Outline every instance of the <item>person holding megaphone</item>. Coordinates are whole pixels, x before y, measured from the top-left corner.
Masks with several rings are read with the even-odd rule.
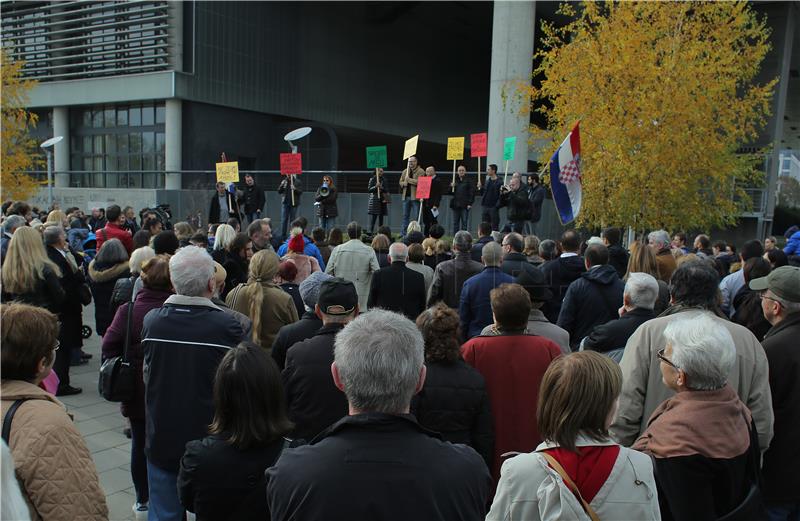
[[[321,186],[317,189],[315,200],[316,212],[319,219],[319,226],[327,232],[338,215],[338,210],[336,201],[337,195],[337,190],[331,177],[325,174],[322,180]]]

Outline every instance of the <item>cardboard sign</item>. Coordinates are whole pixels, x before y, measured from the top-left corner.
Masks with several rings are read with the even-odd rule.
[[[503,160],[513,160],[515,154],[516,136],[514,136],[505,138],[504,145],[504,149]]]
[[[462,160],[464,155],[464,144],[465,140],[464,137],[448,137],[447,160]]]
[[[238,162],[223,162],[219,163],[216,163],[216,182],[233,183],[239,182],[239,175]]]
[[[388,166],[387,153],[387,147],[385,146],[374,146],[366,148],[367,164],[367,168],[371,169],[378,168],[385,168]]]
[[[417,147],[418,143],[419,135],[412,136],[414,137],[408,139],[405,143],[404,151],[403,156],[403,160],[407,160],[411,156],[416,154]]]
[[[430,197],[431,187],[433,177],[427,176],[422,176],[418,178],[416,194],[417,199],[427,199]]]
[[[298,154],[287,153],[285,154],[281,154],[281,175],[298,174],[303,174],[303,154],[297,153]]]
[[[487,149],[488,133],[478,133],[476,134],[471,134],[470,137],[471,157],[483,157],[487,156]]]

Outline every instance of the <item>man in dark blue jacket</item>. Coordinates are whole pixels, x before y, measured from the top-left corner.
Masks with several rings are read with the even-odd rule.
[[[238,320],[211,302],[215,290],[214,261],[204,249],[193,247],[186,247],[179,250],[169,261],[170,278],[176,294],[168,298],[162,308],[152,310],[145,316],[141,335],[144,354],[144,373],[146,418],[145,449],[150,492],[149,511],[151,519],[180,521],[185,512],[178,497],[177,482],[180,461],[187,442],[205,437],[214,414],[212,392],[216,368],[226,352],[245,339],[245,334]]]
[[[542,311],[550,322],[555,323],[558,319],[563,299],[570,284],[581,276],[586,270],[584,260],[578,253],[580,246],[580,238],[575,230],[568,230],[563,233],[559,244],[562,252],[559,256],[542,264],[540,268],[552,292],[552,298],[542,307]]]
[[[479,181],[477,186],[479,193],[482,197],[481,206],[482,204],[482,221],[489,222],[493,231],[499,231],[499,209],[498,205],[500,197],[500,189],[502,182],[497,176],[497,164],[490,164],[487,169],[487,176],[483,185]]]
[[[614,319],[618,317],[618,311],[623,302],[624,285],[613,267],[608,264],[609,257],[607,248],[600,244],[593,244],[586,249],[585,257],[586,272],[569,286],[562,304],[557,324],[570,334],[570,344],[573,350],[577,350],[581,340],[591,332],[594,327]]]
[[[509,275],[503,273],[500,267],[502,263],[503,253],[501,246],[495,242],[485,244],[482,251],[482,260],[485,267],[482,272],[472,277],[465,282],[460,297],[459,311],[462,334],[465,341],[480,334],[483,328],[493,322],[493,318],[489,295],[491,290],[505,283],[513,283],[514,279]]]
[[[478,240],[472,245],[471,255],[473,261],[481,262],[482,249],[484,245],[493,241],[491,223],[483,220],[478,227]]]

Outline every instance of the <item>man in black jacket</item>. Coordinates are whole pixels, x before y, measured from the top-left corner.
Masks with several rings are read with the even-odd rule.
[[[415,324],[402,316],[385,310],[371,310],[350,323],[336,335],[334,361],[330,368],[335,386],[346,394],[349,414],[317,436],[310,444],[285,450],[276,464],[267,471],[267,497],[272,520],[305,519],[451,520],[477,521],[484,519],[491,479],[483,459],[469,446],[443,442],[439,434],[423,428],[409,412],[411,397],[423,388],[426,372],[424,361],[424,341]]]
[[[583,349],[607,353],[614,350],[624,349],[629,338],[641,324],[655,317],[653,310],[659,291],[658,283],[655,278],[648,274],[636,272],[630,274],[624,288],[623,301],[623,307],[619,310],[620,317],[595,327],[581,344]]]
[[[461,230],[455,234],[453,246],[456,253],[453,259],[441,262],[436,266],[427,301],[428,307],[432,306],[440,300],[453,309],[459,309],[461,291],[466,280],[482,271],[484,267],[482,263],[473,261],[470,254],[472,247],[472,238],[469,232]]]
[[[469,214],[475,198],[475,188],[466,178],[466,169],[463,165],[459,165],[457,171],[457,176],[453,189],[453,197],[449,205],[453,212],[453,236],[460,230],[469,230]]]
[[[481,262],[482,250],[484,245],[493,241],[491,223],[484,221],[479,224],[478,229],[478,240],[472,245],[471,256],[472,260],[476,262]]]
[[[502,187],[500,196],[499,207],[508,206],[507,217],[508,223],[506,227],[517,233],[522,233],[524,228],[525,221],[529,218],[530,212],[530,202],[528,198],[528,191],[527,187],[522,186],[519,173],[514,172],[508,187]]]
[[[288,349],[297,343],[307,339],[313,337],[323,324],[321,319],[316,314],[315,309],[317,305],[321,283],[334,277],[323,272],[314,272],[300,284],[299,291],[305,307],[305,311],[298,322],[281,327],[272,346],[271,355],[280,370],[284,369]]]
[[[489,222],[493,231],[499,231],[499,211],[498,204],[500,196],[500,189],[502,185],[502,181],[497,176],[497,164],[488,165],[486,177],[483,186],[479,180],[477,186],[478,191],[481,196],[482,214],[480,219],[484,222]]]
[[[239,202],[241,206],[243,204],[244,210],[248,223],[251,223],[257,219],[260,219],[265,203],[265,195],[263,190],[255,184],[252,174],[245,174],[245,186]]]
[[[234,194],[227,190],[224,182],[218,182],[216,185],[216,191],[211,200],[208,221],[210,223],[227,223],[229,218],[234,218],[239,221],[239,208]]]
[[[570,284],[563,301],[558,319],[557,324],[570,334],[570,346],[576,351],[581,341],[595,326],[614,319],[618,316],[618,310],[623,301],[624,285],[614,269],[608,263],[608,250],[603,244],[593,244],[587,248],[585,255],[586,272]]]
[[[389,255],[392,264],[373,273],[368,301],[368,308],[378,307],[402,313],[412,321],[426,308],[426,295],[424,278],[422,274],[405,266],[408,256],[408,247],[402,243],[394,243],[390,246]]]
[[[501,268],[503,272],[516,278],[524,271],[530,274],[538,269],[529,262],[527,257],[522,252],[524,248],[524,244],[522,236],[518,233],[512,232],[504,237],[502,244],[504,254]]]
[[[430,166],[425,169],[425,175],[432,178],[429,197],[422,202],[423,211],[422,212],[424,228],[424,233],[426,237],[430,236],[430,230],[432,226],[438,222],[439,208],[444,190],[444,186],[440,179],[436,174],[434,167]]]
[[[553,298],[546,302],[542,310],[549,321],[553,323],[557,322],[564,296],[570,284],[586,271],[583,258],[578,254],[580,246],[580,238],[575,230],[568,230],[563,233],[560,241],[561,255],[544,263],[540,268],[545,276],[545,279],[550,286]]]
[[[205,437],[214,414],[212,391],[217,366],[227,351],[246,339],[241,325],[235,317],[212,303],[211,299],[215,289],[214,262],[206,251],[195,247],[184,247],[175,253],[169,261],[170,279],[176,294],[169,297],[161,308],[152,310],[145,316],[141,335],[144,354],[144,370],[146,421],[146,454],[150,496],[149,513],[157,519],[182,520],[184,511],[178,496],[177,481],[180,461],[187,442]]]
[[[603,229],[601,234],[603,242],[608,249],[609,255],[609,263],[616,271],[619,277],[622,278],[626,275],[629,256],[628,252],[621,246],[621,232],[619,228],[613,227]]]
[[[540,182],[538,174],[535,173],[528,176],[528,193],[530,204],[530,224],[531,234],[536,234],[536,225],[541,219],[542,206],[546,195],[547,190]]]
[[[323,430],[346,415],[348,410],[345,395],[335,386],[330,373],[334,355],[334,339],[346,324],[352,321],[359,314],[358,297],[354,284],[342,278],[332,278],[321,283],[318,301],[314,311],[324,324],[314,336],[291,346],[287,353],[285,367],[282,372],[282,378],[285,390],[289,418],[295,424],[293,438],[312,440]]]

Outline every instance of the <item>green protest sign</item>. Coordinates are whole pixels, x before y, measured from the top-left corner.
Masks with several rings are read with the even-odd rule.
[[[516,135],[511,137],[506,137],[504,143],[504,150],[503,159],[507,161],[513,160],[515,155]]]
[[[367,168],[373,169],[374,168],[385,168],[388,166],[387,153],[387,147],[385,146],[374,146],[366,148],[367,164]]]

